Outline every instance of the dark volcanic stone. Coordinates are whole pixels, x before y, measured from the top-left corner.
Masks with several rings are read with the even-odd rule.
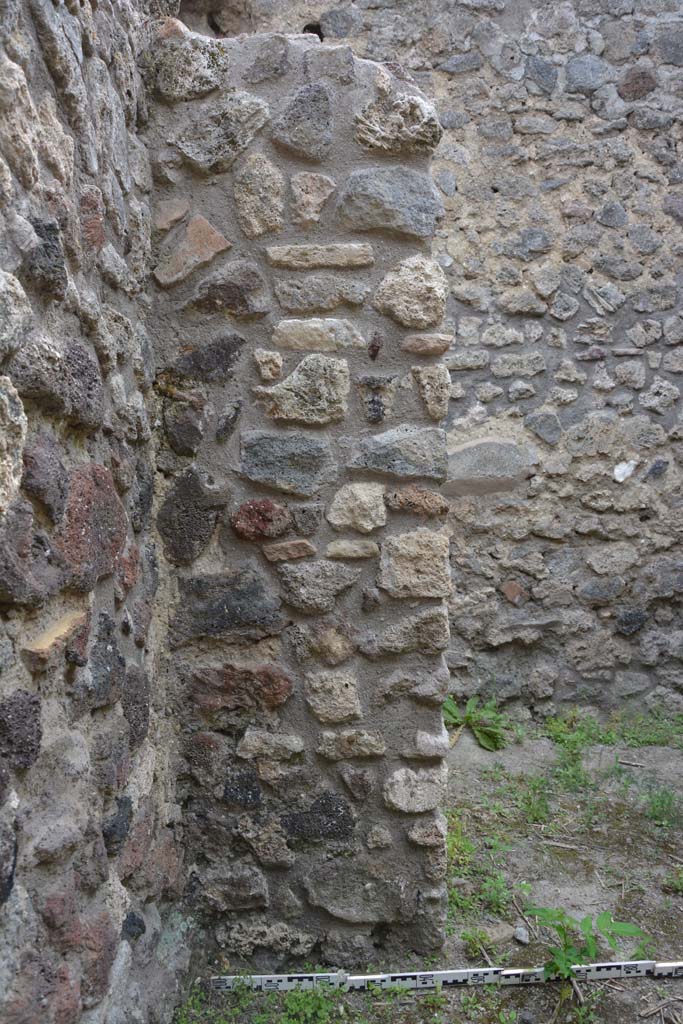
[[[308,496],[315,494],[322,485],[333,481],[337,475],[337,468],[329,441],[299,434],[277,434],[264,431],[248,431],[241,434],[241,472],[247,479],[274,487],[284,492]]]
[[[86,592],[92,589],[97,581],[113,572],[117,557],[123,549],[128,529],[125,511],[117,494],[111,472],[100,464],[90,463],[76,467],[70,477],[68,502],[55,544],[65,561],[69,574],[69,586],[78,591]]]
[[[630,636],[638,632],[645,624],[648,618],[648,614],[642,610],[638,609],[623,609],[618,614],[616,620],[616,630],[623,635]]]
[[[244,503],[230,516],[230,523],[234,532],[243,539],[251,541],[278,537],[287,532],[292,526],[292,517],[287,507],[276,503],[270,499],[255,499]]]
[[[252,769],[245,769],[232,772],[225,781],[222,799],[228,805],[248,810],[258,808],[262,803],[262,791],[257,773]]]
[[[120,652],[117,641],[117,630],[115,621],[106,613],[101,613],[98,620],[96,636],[90,652],[87,667],[81,675],[76,688],[76,699],[92,710],[111,705],[119,698],[125,675],[125,661]]]
[[[540,411],[529,414],[524,420],[525,426],[537,436],[548,444],[553,446],[558,443],[562,435],[562,427],[559,419],[557,415],[553,413]]]
[[[295,812],[282,816],[281,821],[283,827],[290,837],[306,840],[315,840],[330,839],[343,841],[352,838],[355,821],[349,804],[343,797],[331,792],[325,792],[315,799],[307,811]]]
[[[23,453],[24,468],[21,485],[25,493],[43,504],[53,524],[60,521],[66,504],[68,487],[68,474],[61,459],[62,449],[52,434],[43,430],[25,446]]]
[[[34,530],[33,510],[28,502],[15,500],[0,521],[0,604],[38,606],[58,590],[64,579],[64,574],[62,562],[49,540],[42,532]]]
[[[226,502],[226,496],[211,489],[206,479],[194,469],[189,469],[174,481],[157,515],[157,527],[164,543],[164,554],[169,561],[177,565],[189,564],[199,556],[209,543],[217,521],[218,511]]]
[[[556,86],[558,76],[558,72],[555,65],[539,56],[528,56],[526,64],[526,75],[544,92],[550,94]]]
[[[61,300],[65,297],[68,284],[68,279],[59,227],[55,221],[32,220],[32,225],[36,234],[40,240],[40,244],[36,246],[25,255],[21,269],[23,277],[37,288],[48,293],[51,297]]]
[[[30,340],[9,360],[7,371],[22,398],[29,398],[40,404],[45,412],[64,417],[71,425],[89,430],[101,428],[104,414],[104,391],[100,369],[96,357],[88,347],[76,340],[71,340],[62,347],[56,346],[43,337]],[[55,360],[55,349],[59,349],[60,357]]]
[[[288,675],[273,665],[240,666],[232,664],[225,664],[218,668],[203,667],[192,672],[189,678],[192,701],[204,712],[247,710],[256,708],[273,710],[285,703],[293,692],[293,683]]]
[[[231,262],[202,281],[188,305],[204,313],[228,313],[237,319],[249,320],[263,318],[269,310],[269,299],[264,278],[256,264],[251,261],[239,259]]]
[[[42,738],[41,711],[41,702],[38,696],[22,689],[18,689],[0,702],[0,756],[4,757],[11,768],[15,770],[25,770],[35,763],[39,755]]]
[[[178,454],[184,456],[191,456],[195,455],[204,437],[204,429],[203,410],[197,408],[189,403],[181,402],[167,402],[164,409],[164,421],[167,438],[172,449]]]
[[[621,98],[628,102],[640,99],[652,92],[657,86],[657,79],[653,71],[648,68],[635,66],[628,69],[622,76],[617,85],[617,91]]]
[[[124,919],[122,924],[121,937],[124,939],[135,940],[141,937],[146,931],[146,925],[143,917],[135,911],[129,911]]]
[[[121,695],[121,703],[124,717],[128,723],[130,730],[130,744],[132,748],[138,747],[143,741],[147,735],[149,727],[150,707],[150,682],[147,674],[142,667],[130,664],[127,668]]]
[[[384,230],[419,239],[431,238],[444,214],[444,209],[438,192],[431,178],[408,168],[398,167],[377,167],[358,170],[351,174],[344,185],[339,198],[338,213],[339,220],[348,228],[361,231]]]
[[[132,818],[132,802],[130,797],[124,796],[116,799],[117,809],[114,814],[103,822],[102,833],[104,842],[108,855],[112,857],[119,853],[128,835]]]
[[[206,383],[225,383],[233,376],[234,366],[245,342],[243,337],[235,333],[230,333],[217,338],[200,348],[195,349],[180,357],[174,365],[173,372],[183,378]]]
[[[6,902],[13,890],[18,848],[17,839],[14,829],[8,821],[0,821],[0,907]]]
[[[286,73],[289,68],[288,51],[288,42],[286,37],[272,35],[257,42],[257,49],[252,64],[243,75],[244,81],[253,84],[279,77]]]
[[[270,586],[264,574],[254,567],[246,566],[236,571],[220,575],[183,578],[179,580],[179,601],[171,628],[171,646],[176,648],[201,637],[216,637],[245,641],[256,640],[279,633],[286,624],[280,612],[280,599]]]
[[[226,406],[226,412],[220,418],[216,430],[216,441],[221,444],[225,443],[233,433],[241,412],[243,401],[238,400],[233,403]]]
[[[332,143],[332,113],[330,96],[325,86],[319,83],[302,86],[295,94],[274,126],[272,136],[274,142],[305,160],[320,161],[327,155]]]

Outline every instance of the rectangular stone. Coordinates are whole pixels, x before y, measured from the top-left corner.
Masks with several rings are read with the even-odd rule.
[[[372,246],[365,243],[332,243],[330,244],[314,244],[271,246],[266,249],[268,261],[272,266],[290,269],[303,270],[317,268],[347,268],[371,266],[375,261]]]
[[[272,343],[280,348],[302,351],[315,351],[322,352],[348,348],[366,348],[366,342],[359,330],[348,320],[332,318],[310,318],[308,319],[286,319],[279,322],[273,330]]]

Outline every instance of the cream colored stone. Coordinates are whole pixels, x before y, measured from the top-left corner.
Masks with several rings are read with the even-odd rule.
[[[381,756],[386,752],[386,744],[380,735],[362,730],[355,730],[351,729],[336,733],[329,731],[322,732],[317,748],[317,753],[329,760],[336,761],[352,758],[369,758]]]
[[[245,235],[250,238],[255,238],[269,232],[279,231],[283,227],[285,181],[282,173],[263,154],[255,153],[249,156],[235,176],[233,190],[238,222]]]
[[[336,528],[351,528],[362,533],[369,533],[373,530],[386,524],[387,514],[384,499],[384,485],[377,483],[363,483],[345,484],[335,495],[326,514],[327,521]]]
[[[249,726],[237,747],[237,756],[244,759],[255,758],[264,758],[278,760],[288,760],[305,749],[301,737],[291,734],[271,733],[255,727]]]
[[[446,276],[441,268],[436,262],[421,255],[416,255],[405,260],[387,274],[379,286],[374,297],[374,307],[405,327],[426,328],[437,326],[444,316],[448,287]]]
[[[272,266],[295,270],[303,270],[319,268],[354,268],[371,266],[374,262],[373,246],[363,243],[332,243],[330,244],[312,244],[269,246],[266,251],[268,261]]]
[[[322,352],[350,348],[365,348],[367,344],[361,333],[349,320],[330,318],[310,318],[281,320],[274,329],[272,337],[273,344],[285,349]]]
[[[450,374],[446,366],[442,364],[422,367],[417,366],[412,368],[412,374],[416,381],[420,395],[430,417],[436,421],[440,421],[445,418],[448,412],[451,390],[451,381]]]
[[[364,559],[378,557],[380,552],[379,547],[374,541],[364,540],[339,540],[331,542],[327,545],[325,557],[338,560],[353,559]]]
[[[0,376],[0,515],[5,512],[17,494],[21,480],[23,468],[23,452],[27,431],[27,420],[21,399],[9,377]]]
[[[347,722],[361,717],[362,713],[356,679],[351,673],[340,671],[324,671],[316,673],[310,673],[305,676],[305,694],[306,702],[317,719],[325,724]]]
[[[447,776],[446,768],[412,770],[407,767],[394,772],[387,781],[383,789],[384,802],[390,809],[408,813],[423,813],[437,808],[443,801]]]
[[[433,334],[411,334],[402,339],[400,346],[402,351],[425,356],[437,356],[442,354],[449,348],[453,341],[453,334]]]
[[[311,542],[302,538],[292,540],[263,545],[262,550],[263,554],[269,561],[274,562],[296,560],[302,558],[314,556],[317,550]]]
[[[302,172],[292,176],[290,184],[293,200],[292,220],[295,224],[310,225],[319,221],[323,206],[334,191],[336,187],[334,180],[326,175],[307,172]]]
[[[449,557],[449,541],[445,535],[422,527],[414,531],[389,537],[383,542],[378,585],[396,598],[429,597],[447,597],[451,591],[451,579]]]
[[[388,849],[392,847],[393,843],[393,839],[391,833],[386,827],[379,825],[375,825],[370,830],[366,838],[366,845],[369,850],[378,849]]]
[[[345,360],[334,359],[326,356],[313,354],[303,358],[291,374],[279,383],[270,387],[256,387],[253,392],[260,398],[265,399],[265,412],[273,419],[312,425],[321,425],[340,421],[346,414],[350,380],[348,366]]]
[[[259,373],[262,380],[267,381],[275,380],[281,376],[283,361],[281,354],[276,351],[258,348],[252,353]]]

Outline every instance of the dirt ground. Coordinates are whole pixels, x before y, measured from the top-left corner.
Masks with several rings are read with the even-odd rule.
[[[467,729],[460,734],[450,753],[449,812],[449,916],[447,945],[437,958],[384,964],[379,950],[375,970],[440,969],[492,964],[498,966],[539,966],[546,962],[553,936],[527,912],[531,906],[563,910],[576,919],[609,911],[616,920],[636,924],[648,937],[644,958],[662,961],[683,959],[683,720],[647,722],[606,732],[593,719],[580,717],[554,726],[519,726],[509,731],[510,744],[494,753],[481,748]],[[683,979],[645,979],[582,984],[574,988],[555,982],[530,988],[469,987],[464,991],[415,995],[400,991],[322,996],[310,992],[283,997],[244,993],[207,999],[196,993],[176,1018],[178,1024],[435,1024],[458,1022],[489,1024],[683,1024]],[[638,941],[630,938],[615,953],[601,940],[597,959],[628,959]]]

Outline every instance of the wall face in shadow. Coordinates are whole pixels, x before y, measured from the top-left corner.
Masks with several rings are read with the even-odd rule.
[[[440,424],[448,409],[451,376],[438,358],[450,340],[440,332],[446,296],[446,277],[430,256],[430,241],[444,211],[427,166],[441,131],[432,108],[412,84],[340,47],[322,47],[316,37],[256,36],[222,41],[189,34],[176,22],[160,46],[148,78],[156,101],[146,137],[155,175],[156,229],[152,323],[164,425],[155,462],[163,478],[156,521],[171,585],[165,675],[182,741],[181,786],[191,908],[224,952],[253,964],[283,964],[288,957],[315,955],[348,966],[371,959],[377,945],[426,951],[439,947],[444,929],[444,821],[440,814],[447,743],[439,711],[449,677],[441,654],[448,644],[449,542],[442,523],[448,506],[437,490],[446,473],[446,439]]]

